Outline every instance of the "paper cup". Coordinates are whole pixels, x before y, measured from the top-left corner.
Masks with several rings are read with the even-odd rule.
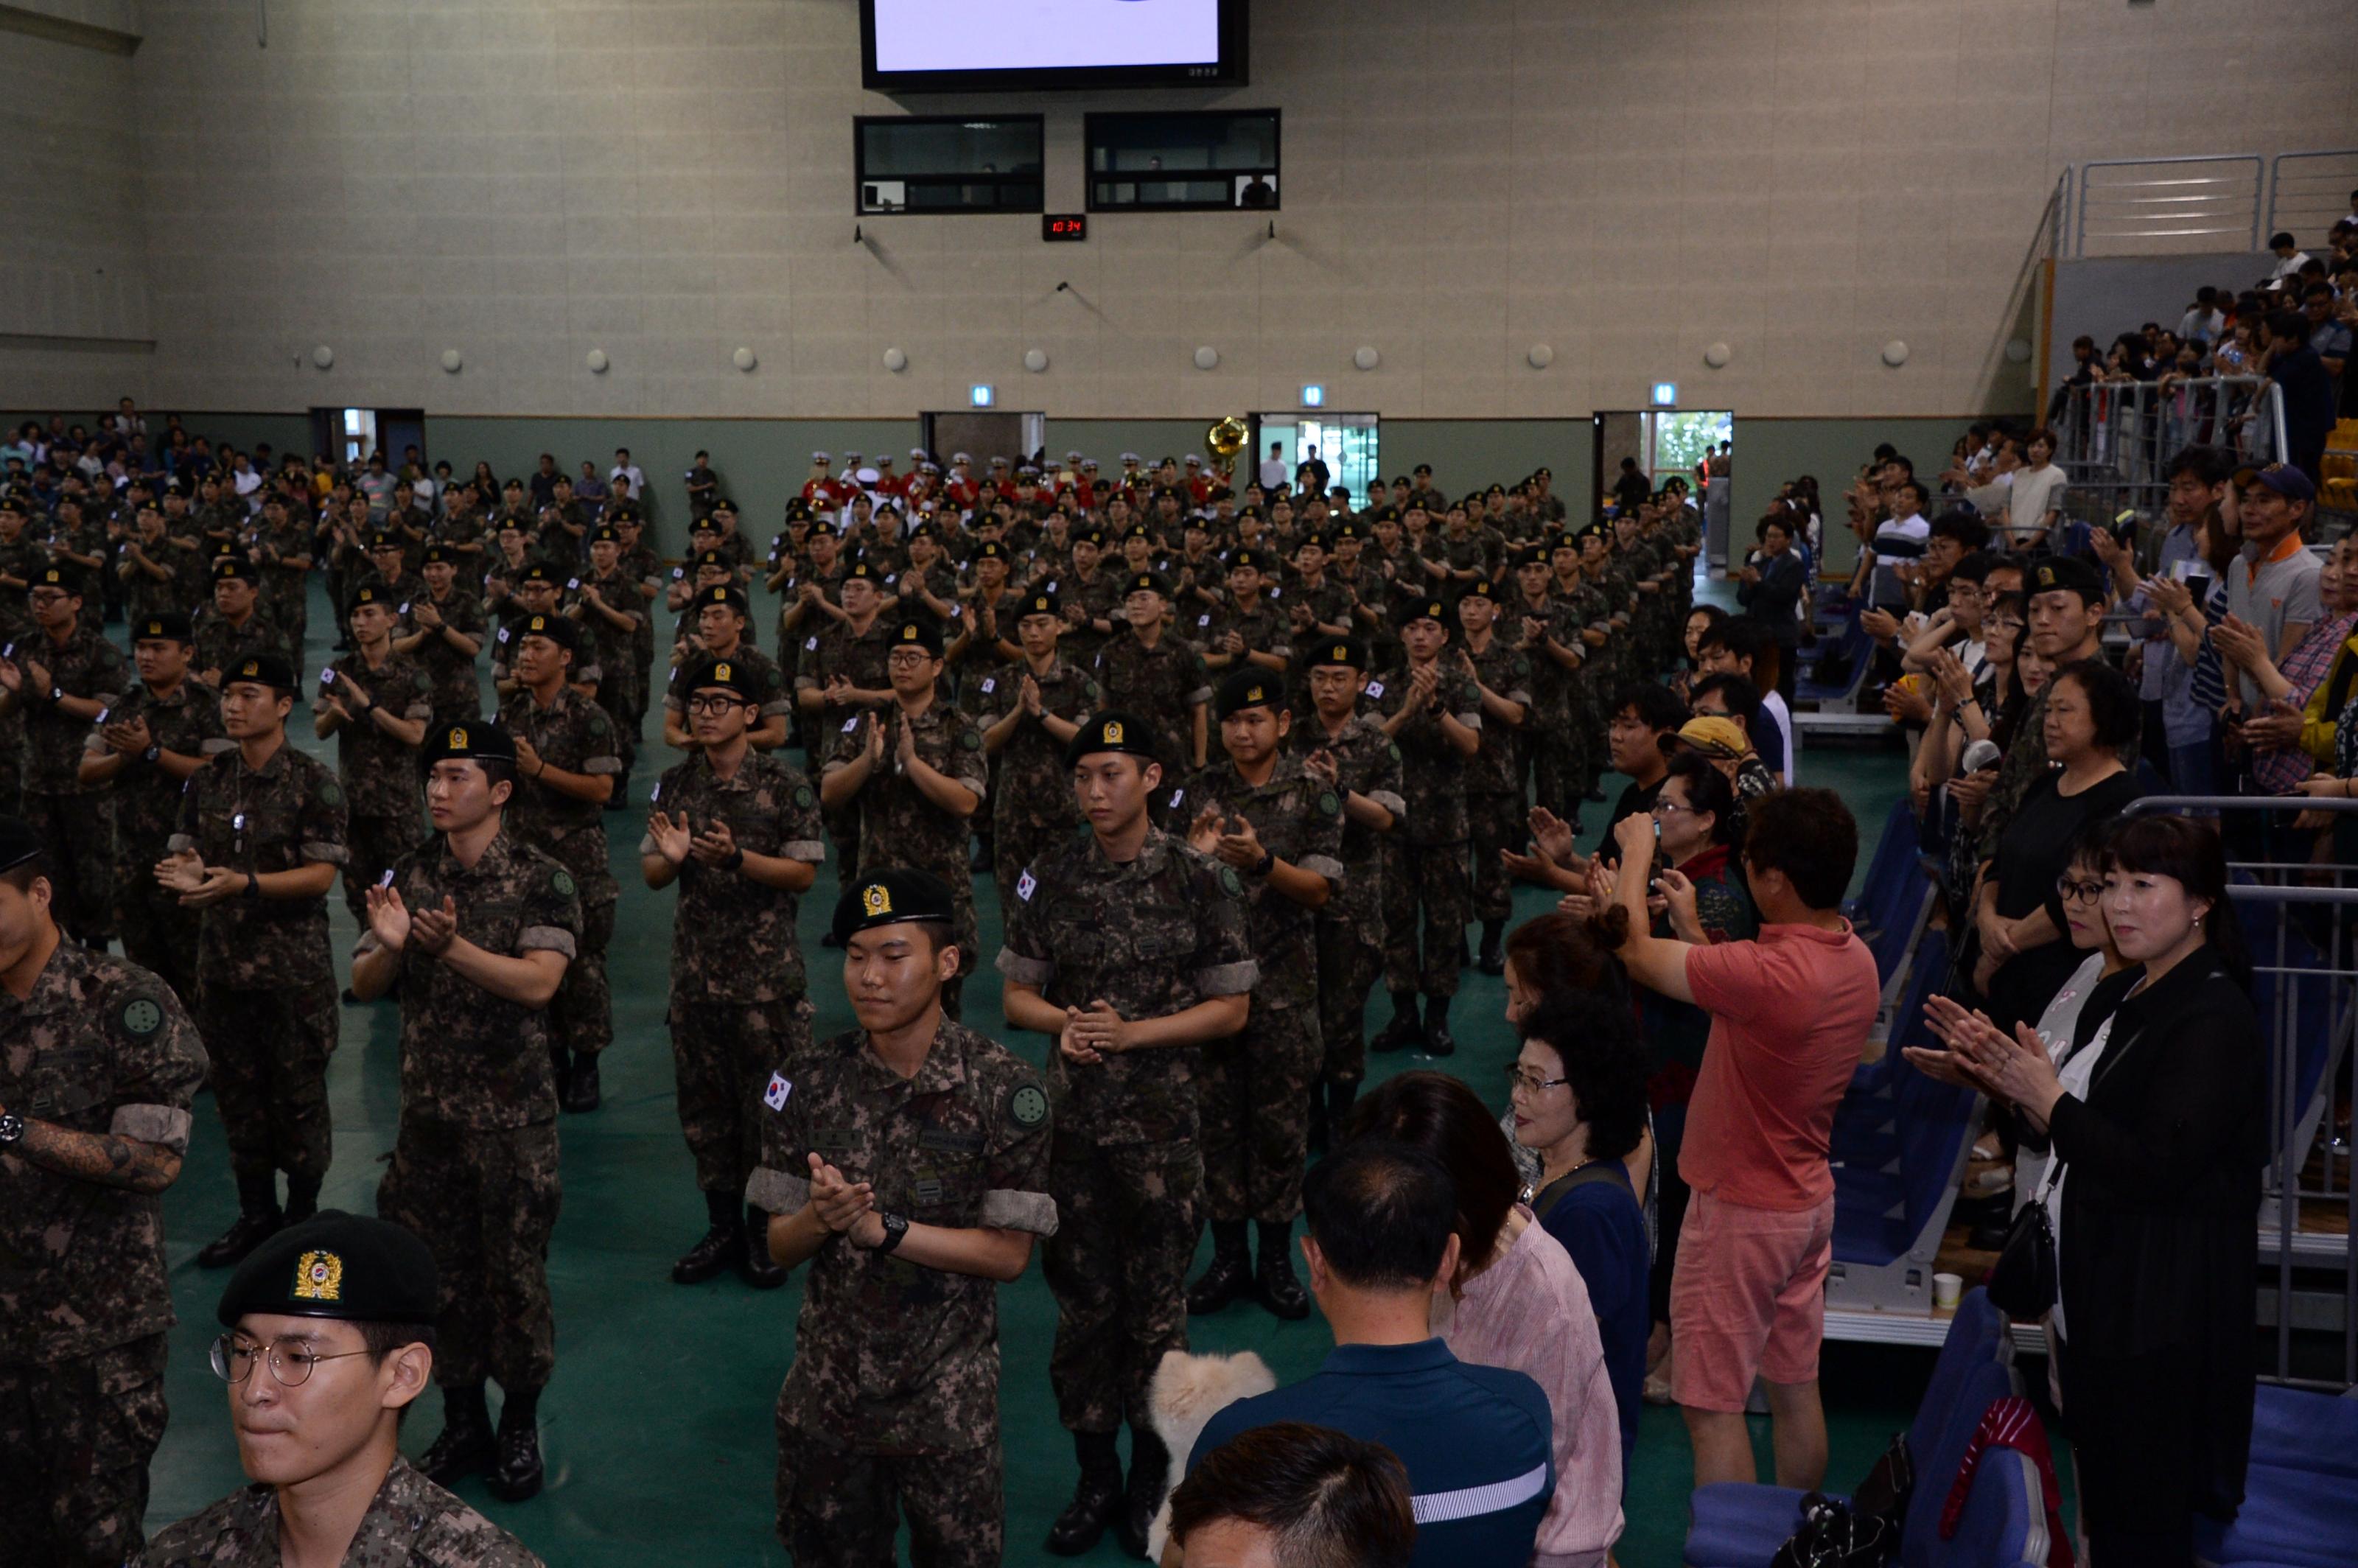
[[[1954,1310],[1958,1305],[1962,1295],[1963,1279],[1961,1275],[1953,1272],[1936,1272],[1932,1278],[1935,1304],[1939,1310]]]

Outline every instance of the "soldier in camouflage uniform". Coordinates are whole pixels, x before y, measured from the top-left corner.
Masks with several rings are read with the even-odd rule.
[[[1263,568],[1276,563],[1258,549],[1238,549],[1229,557],[1226,593],[1217,608],[1199,613],[1190,636],[1203,653],[1206,666],[1217,675],[1251,666],[1283,677],[1292,658],[1291,633],[1286,617],[1267,593]]]
[[[481,699],[476,662],[486,640],[485,621],[479,595],[460,581],[461,563],[450,546],[437,543],[427,546],[419,574],[425,590],[409,600],[408,619],[413,630],[394,639],[395,651],[419,662],[428,677],[432,724],[438,729],[481,718]]]
[[[837,733],[821,773],[820,799],[833,810],[857,806],[859,843],[868,869],[888,862],[927,871],[953,889],[957,905],[955,940],[959,948],[960,970],[944,988],[943,1006],[952,1018],[959,1017],[963,977],[973,969],[979,945],[969,867],[970,824],[988,795],[989,781],[981,726],[936,695],[944,652],[939,628],[915,620],[897,627],[887,669],[895,700],[890,707],[858,713]]]
[[[757,720],[749,741],[757,751],[775,751],[785,744],[792,705],[781,668],[747,639],[748,606],[741,590],[722,583],[698,589],[687,611],[694,629],[672,655],[676,667],[708,658],[726,659],[744,666],[758,693]],[[665,744],[676,749],[689,749],[693,740],[685,723],[685,707],[667,676],[664,703]]]
[[[1483,924],[1476,967],[1484,974],[1503,973],[1503,929],[1512,912],[1512,886],[1499,855],[1521,848],[1528,837],[1528,814],[1517,748],[1531,707],[1532,661],[1515,640],[1496,634],[1500,590],[1486,579],[1476,582],[1460,596],[1456,609],[1464,639],[1455,660],[1460,673],[1476,682],[1483,720],[1479,750],[1466,773],[1468,827],[1472,853],[1472,914]]]
[[[1055,847],[1019,878],[1008,906],[1006,943],[999,957],[1008,1022],[1051,1037],[1048,1079],[1059,1130],[1051,1153],[1050,1188],[1060,1219],[1044,1267],[1060,1314],[1050,1366],[1063,1424],[1074,1433],[1082,1476],[1046,1544],[1062,1556],[1085,1552],[1116,1522],[1123,1545],[1140,1556],[1168,1477],[1169,1455],[1152,1430],[1148,1387],[1164,1351],[1187,1347],[1184,1279],[1196,1242],[1203,1167],[1197,1139],[1201,1046],[1243,1029],[1260,972],[1248,940],[1242,879],[1149,822],[1149,800],[1163,788],[1156,732],[1137,714],[1101,710],[1065,749],[1088,832]],[[1126,1417],[1132,1430],[1132,1465],[1125,1489],[1115,1440]]]
[[[346,614],[354,650],[330,663],[313,714],[315,735],[338,741],[338,770],[346,795],[348,855],[342,872],[344,900],[356,923],[364,921],[364,891],[426,836],[419,787],[419,750],[432,718],[432,687],[425,671],[411,658],[393,651],[397,606],[384,602],[380,588],[365,584],[356,589]]]
[[[120,651],[99,631],[95,611],[83,618],[82,581],[70,566],[38,568],[28,600],[35,628],[15,645],[15,658],[0,657],[0,708],[22,714],[25,738],[22,813],[48,848],[55,916],[73,938],[103,951],[114,934],[112,902],[114,858],[113,822],[106,784],[84,784],[79,768],[91,725],[130,684]]]
[[[195,1006],[199,916],[157,881],[153,867],[168,854],[186,781],[213,756],[231,748],[221,721],[219,694],[189,675],[191,633],[188,615],[175,611],[133,622],[131,629],[138,680],[111,705],[106,721],[92,729],[78,773],[85,785],[111,786],[116,848],[113,888],[114,921],[127,957],[163,979],[188,1007]]]
[[[339,1528],[333,1514],[348,1505],[335,1484],[348,1476],[371,1497],[341,1561],[345,1568],[546,1568],[537,1556],[403,1459],[398,1447],[400,1422],[431,1377],[438,1284],[434,1258],[423,1241],[390,1222],[329,1211],[272,1238],[234,1275],[215,1314],[229,1330],[213,1341],[212,1366],[227,1384],[232,1412],[254,1410],[267,1425],[268,1435],[239,1431],[242,1461],[254,1483],[159,1533],[149,1545],[145,1568],[279,1568],[283,1537]],[[304,1343],[282,1342],[299,1331]]]
[[[496,1497],[514,1502],[535,1494],[543,1482],[535,1407],[556,1363],[546,1256],[560,1205],[557,1087],[546,1016],[578,943],[582,919],[573,875],[503,821],[525,749],[497,725],[454,725],[428,738],[427,798],[436,833],[393,868],[389,885],[369,887],[367,928],[353,953],[352,990],[364,1000],[395,990],[402,1013],[400,1117],[392,1160],[377,1193],[378,1213],[428,1241],[439,1273],[436,1381],[442,1392],[446,1425],[418,1464],[438,1485],[481,1473]],[[506,1395],[495,1439],[486,1403],[485,1380],[496,1378]]]
[[[1138,715],[1150,725],[1154,742],[1153,756],[1168,779],[1175,780],[1204,765],[1206,756],[1211,677],[1200,650],[1170,632],[1172,589],[1165,579],[1147,572],[1127,579],[1124,604],[1127,630],[1100,649],[1094,671],[1105,707]]]
[[[1328,574],[1329,538],[1324,534],[1314,533],[1304,536],[1294,548],[1294,579],[1285,586],[1281,600],[1288,619],[1293,656],[1287,678],[1291,711],[1306,718],[1313,710],[1308,684],[1309,656],[1320,644],[1352,633],[1358,597],[1354,590]]]
[[[578,622],[586,655],[601,672],[596,700],[611,722],[619,744],[620,781],[626,784],[635,760],[637,731],[634,721],[637,671],[633,657],[639,625],[646,612],[635,582],[622,570],[620,534],[613,527],[601,524],[591,532],[590,569],[579,579],[579,588],[568,612]]]
[[[276,492],[266,492],[253,547],[254,559],[262,574],[260,599],[262,612],[276,625],[286,646],[296,662],[298,680],[302,674],[300,660],[308,631],[308,586],[315,557],[314,529],[308,517],[290,514],[283,498]]]
[[[807,891],[825,855],[817,795],[805,776],[777,755],[752,752],[749,737],[762,689],[745,667],[731,660],[706,660],[678,680],[697,748],[659,780],[646,836],[638,846],[643,876],[649,889],[681,888],[673,927],[669,1023],[677,1087],[677,1110],[710,1219],[707,1235],[673,1266],[674,1281],[697,1284],[733,1264],[750,1285],[773,1289],[786,1278],[768,1255],[768,1214],[739,1206],[758,1154],[760,1090],[771,1070],[808,1046],[811,1013],[795,923],[800,894]]]
[[[269,655],[294,665],[281,629],[259,610],[257,568],[245,557],[233,555],[218,557],[211,567],[211,605],[197,614],[194,623],[196,668],[206,684],[221,687],[228,673],[256,655]]]
[[[1380,702],[1383,730],[1401,749],[1405,821],[1385,842],[1384,971],[1395,1014],[1369,1046],[1379,1053],[1414,1045],[1437,1057],[1455,1053],[1446,1014],[1459,982],[1470,898],[1466,774],[1479,750],[1483,723],[1479,687],[1444,654],[1450,640],[1450,608],[1437,597],[1409,601],[1400,617],[1406,663],[1368,692]],[[1424,998],[1425,1017],[1418,1020],[1419,995]]]
[[[1063,752],[1081,723],[1100,706],[1100,691],[1093,677],[1063,658],[1061,602],[1055,594],[1034,590],[1010,604],[1025,659],[1017,666],[994,668],[974,684],[974,703],[987,751],[997,764],[992,781],[994,875],[1003,903],[1022,871],[1056,842],[1073,836],[1082,825]]]
[[[28,533],[27,503],[13,493],[0,496],[0,648],[23,644],[35,632],[27,594],[33,580],[48,564],[46,553]],[[13,814],[20,810],[24,760],[25,715],[13,704],[0,703],[0,812]]]
[[[1584,717],[1576,710],[1581,673],[1589,654],[1571,602],[1552,592],[1555,576],[1547,546],[1525,548],[1513,560],[1513,590],[1501,608],[1500,635],[1513,641],[1531,664],[1531,709],[1523,733],[1522,763],[1536,802],[1568,822],[1575,820],[1586,785],[1580,784],[1579,753],[1586,744]],[[1576,573],[1576,547],[1566,548]]]
[[[605,710],[568,684],[578,648],[575,624],[560,615],[529,615],[515,624],[510,649],[517,687],[502,707],[501,719],[517,752],[515,789],[508,806],[508,829],[517,839],[552,857],[568,871],[579,894],[579,926],[561,989],[547,1009],[546,1032],[562,1103],[567,1112],[592,1112],[600,1103],[600,1055],[611,1042],[613,1026],[605,957],[614,929],[619,886],[609,866],[607,838],[600,812],[621,783],[617,737]]]
[[[938,991],[959,967],[946,948],[954,912],[949,889],[925,873],[893,869],[853,881],[838,899],[832,934],[845,949],[844,979],[860,1026],[783,1063],[763,1093],[760,1162],[745,1190],[750,1204],[778,1216],[768,1229],[779,1262],[811,1265],[792,1365],[777,1402],[779,1535],[804,1568],[879,1563],[904,1513],[918,1568],[995,1568],[1003,1556],[1003,1508],[995,1286],[1022,1273],[1035,1238],[1055,1233],[1058,1208],[1048,1194],[1050,1098],[1034,1070],[1004,1047],[944,1016]]]
[[[1205,1044],[1199,1094],[1206,1205],[1215,1257],[1187,1295],[1190,1314],[1211,1314],[1249,1293],[1282,1320],[1306,1318],[1310,1302],[1290,1266],[1291,1225],[1299,1211],[1310,1089],[1318,1080],[1323,1054],[1317,1004],[1316,914],[1340,887],[1341,795],[1307,773],[1299,756],[1284,750],[1292,718],[1279,676],[1246,668],[1224,679],[1217,697],[1225,759],[1195,775],[1170,799],[1174,818],[1188,822],[1189,847],[1236,871],[1247,886],[1249,940],[1261,977],[1244,1031]],[[1247,1221],[1258,1222],[1258,1265],[1247,1251]]]
[[[643,616],[632,642],[630,659],[635,676],[632,688],[632,706],[625,733],[641,737],[652,698],[655,641],[654,606],[662,594],[663,559],[644,539],[645,518],[636,504],[611,508],[607,519],[616,530],[622,546],[618,567],[634,587],[635,601]]]
[[[824,765],[843,726],[864,712],[890,705],[892,689],[886,661],[897,625],[882,618],[881,574],[864,560],[844,568],[838,588],[843,619],[827,616],[798,627],[803,636],[794,682],[795,704],[801,712],[810,766],[815,773]],[[828,808],[824,819],[839,864],[856,867],[860,849],[858,811]]]
[[[1364,1003],[1380,967],[1384,935],[1382,894],[1383,843],[1403,815],[1401,750],[1380,725],[1358,712],[1361,696],[1368,689],[1367,646],[1357,638],[1330,639],[1309,649],[1309,676],[1315,719],[1294,737],[1307,773],[1340,797],[1345,816],[1337,858],[1344,868],[1341,882],[1317,914],[1316,929],[1322,1068],[1311,1093],[1311,1147],[1322,1151],[1342,1122],[1365,1076]]]
[[[235,1263],[286,1221],[311,1215],[333,1151],[325,1079],[340,1026],[325,898],[346,855],[346,799],[328,766],[287,744],[284,727],[294,698],[294,672],[282,657],[259,654],[231,669],[221,694],[222,729],[235,746],[213,755],[187,783],[168,857],[154,869],[159,883],[200,913],[197,1017],[212,1060],[211,1082],[227,1136],[242,1214],[227,1233],[198,1254],[204,1268]],[[287,1206],[282,1215],[275,1188],[276,1171],[287,1173]]]
[[[189,585],[196,578],[193,553],[168,538],[163,514],[152,506],[139,509],[134,534],[124,542],[114,569],[121,581],[126,619],[135,622],[160,614],[186,611]]]
[[[24,995],[0,987],[0,1542],[7,1561],[62,1568],[110,1568],[138,1557],[148,1490],[147,1465],[167,1424],[164,1386],[168,1331],[175,1321],[166,1275],[157,1195],[177,1178],[190,1134],[189,1104],[204,1076],[205,1056],[194,1026],[167,985],[135,965],[64,942],[49,911],[51,884],[41,841],[21,819],[0,817],[0,925],[10,974],[30,972]]]

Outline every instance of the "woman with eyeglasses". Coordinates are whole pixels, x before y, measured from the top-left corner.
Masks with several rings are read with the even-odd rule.
[[[2071,842],[2089,823],[2114,817],[2142,791],[2120,762],[2119,749],[2136,737],[2140,717],[2137,692],[2126,678],[2099,659],[2069,664],[2052,681],[2044,707],[2043,731],[2050,763],[2061,765],[2036,782],[2006,824],[1974,902],[1974,931],[1979,945],[1972,981],[1994,1020],[2005,1030],[2038,1018],[2082,959],[2069,942],[2055,884],[2069,868]]]
[[[2252,1276],[2253,1219],[2267,1154],[2266,1044],[2247,991],[2249,976],[2217,827],[2207,819],[2157,816],[2124,825],[2109,845],[2101,905],[2128,980],[2101,1044],[2093,1036],[2059,1065],[2028,1027],[2002,1032],[1982,1018],[1951,1019],[1950,1060],[2051,1144],[2056,1169],[2040,1191],[2054,1229],[2061,1292],[2052,1312],[2064,1412],[2079,1470],[2082,1527],[2095,1563],[2180,1568],[2192,1563],[2193,1513],[2231,1519],[2242,1499],[2252,1429],[2255,1317]]]
[[[1556,1485],[1539,1530],[1532,1562],[1539,1568],[1602,1568],[1622,1525],[1623,1450],[1616,1396],[1589,1292],[1565,1249],[1520,1200],[1523,1184],[1492,1113],[1462,1080],[1444,1073],[1424,1071],[1399,1074],[1358,1100],[1346,1126],[1346,1141],[1371,1138],[1399,1141],[1424,1152],[1448,1170],[1457,1198],[1458,1271],[1446,1292],[1435,1292],[1430,1328],[1464,1361],[1524,1372],[1545,1390],[1552,1416]]]
[[[1561,992],[1522,1017],[1519,1057],[1506,1068],[1514,1140],[1539,1157],[1541,1171],[1531,1207],[1542,1227],[1565,1248],[1585,1285],[1595,1318],[1619,1421],[1625,1485],[1637,1433],[1651,1323],[1649,1282],[1650,1242],[1643,1213],[1627,1165],[1644,1135],[1648,1114],[1646,1062],[1628,1010],[1594,995]]]

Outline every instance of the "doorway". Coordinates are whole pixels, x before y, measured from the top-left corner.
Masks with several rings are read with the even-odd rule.
[[[1604,503],[1613,503],[1622,458],[1634,459],[1650,489],[1657,490],[1671,477],[1686,480],[1704,514],[1705,558],[1710,565],[1725,566],[1729,551],[1729,474],[1734,417],[1732,410],[1650,409],[1604,412],[1595,415],[1595,489]]]
[[[1288,413],[1258,415],[1253,421],[1258,430],[1243,476],[1249,481],[1261,478],[1265,468],[1273,461],[1282,466],[1286,481],[1293,483],[1302,466],[1314,458],[1327,468],[1326,486],[1345,485],[1357,499],[1380,473],[1377,414]],[[1272,460],[1271,445],[1280,449]]]
[[[316,407],[311,410],[313,450],[353,469],[362,466],[372,453],[384,452],[389,469],[397,473],[413,461],[423,473],[426,456],[423,412],[418,409],[390,409]]]
[[[1001,412],[994,410],[958,410],[921,414],[921,444],[946,466],[952,454],[962,451],[971,458],[976,474],[987,473],[991,458],[1006,458],[1011,469],[1036,458],[1045,442],[1044,413]]]

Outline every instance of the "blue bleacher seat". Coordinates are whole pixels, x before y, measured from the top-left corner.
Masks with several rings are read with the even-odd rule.
[[[2255,1462],[2358,1478],[2358,1396],[2340,1396],[2264,1384],[2256,1389],[2251,1456]]]
[[[2051,1542],[2048,1529],[2044,1486],[2036,1463],[2029,1455],[2011,1448],[1986,1449],[1976,1468],[1957,1521],[1955,1535],[1947,1541],[1935,1539],[1924,1562],[1935,1568],[2047,1568]]]
[[[1816,622],[1817,643],[1803,657],[1796,681],[1796,699],[1822,704],[1843,704],[1854,697],[1866,675],[1873,643],[1859,623],[1859,605],[1844,601],[1838,610],[1833,606],[1823,607]],[[1818,682],[1812,676],[1819,660],[1835,651],[1848,655],[1853,663],[1851,679],[1838,687]]]
[[[2358,1399],[2263,1385],[2256,1390],[2252,1453],[2244,1503],[2232,1525],[2198,1518],[2195,1551],[2200,1561],[2225,1568],[2344,1568],[2358,1558]]]
[[[1937,1525],[1943,1502],[1963,1454],[1990,1401],[2016,1392],[2010,1368],[2011,1343],[2006,1320],[1979,1289],[1962,1300],[1907,1434],[1917,1481],[1903,1522],[1901,1560],[1904,1564],[1958,1563],[1966,1559],[1932,1557],[1938,1540]],[[1683,1559],[1693,1568],[1764,1568],[1799,1523],[1802,1492],[1771,1486],[1726,1483],[1700,1488],[1693,1495],[1691,1528]]]

